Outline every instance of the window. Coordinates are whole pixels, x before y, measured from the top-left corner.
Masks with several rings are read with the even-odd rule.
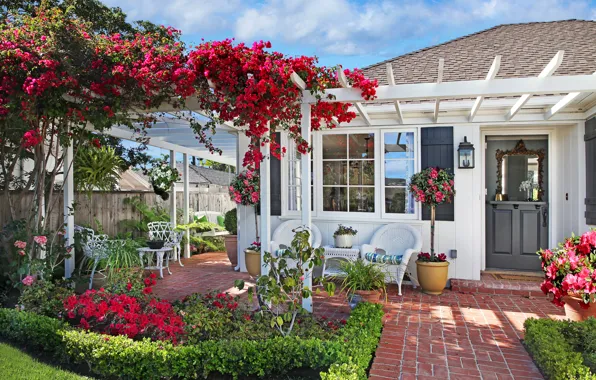
[[[287,192],[287,211],[291,212],[300,211],[301,209],[301,187],[302,183],[301,179],[302,173],[301,158],[302,154],[295,149],[295,141],[292,139],[288,139],[287,144],[288,148],[286,156],[288,168],[287,173],[288,173]],[[314,177],[314,170],[312,162],[312,153],[311,156],[311,206],[313,210],[314,208],[312,185],[312,177]]]
[[[374,160],[375,148],[374,133],[355,133],[353,134],[323,134],[322,139],[322,165],[323,169],[322,194],[322,211],[375,213],[375,164]]]
[[[415,203],[412,195],[408,191],[409,179],[415,172],[415,143],[414,132],[401,132],[394,131],[383,133],[384,163],[384,213],[389,214],[415,214]]]

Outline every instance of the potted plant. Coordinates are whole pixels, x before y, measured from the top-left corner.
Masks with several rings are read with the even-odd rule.
[[[336,230],[333,235],[335,242],[335,247],[340,248],[351,248],[353,245],[353,236],[357,235],[357,230],[356,230],[350,226],[346,226],[339,224]]]
[[[434,243],[435,229],[435,218],[436,206],[445,203],[451,203],[455,195],[453,175],[443,169],[433,167],[429,167],[413,175],[410,180],[409,190],[414,196],[415,200],[430,208],[431,216],[431,230],[430,253],[420,254],[416,262],[418,278],[423,292],[437,295],[441,294],[447,282],[448,276],[448,267],[449,263],[444,254],[436,255]],[[429,288],[425,287],[425,283],[433,287]],[[436,289],[441,286],[440,290]]]
[[[158,159],[153,162],[153,167],[148,172],[149,177],[155,193],[160,196],[163,200],[167,200],[169,197],[169,191],[181,175],[176,168],[172,167],[168,162],[167,156],[165,156],[160,159]]]
[[[386,280],[387,272],[384,265],[380,264],[366,262],[360,259],[353,261],[343,261],[340,268],[342,272],[337,276],[343,278],[341,285],[342,290],[346,292],[353,306],[360,300],[374,303],[378,302],[383,292],[386,299]]]
[[[237,241],[237,209],[235,208],[225,213],[224,224],[225,229],[230,233],[224,236],[224,243],[226,250],[227,255],[233,267],[236,267],[238,264]]]
[[[542,262],[542,267],[545,274],[545,279],[541,285],[541,291],[550,296],[553,303],[558,306],[565,307],[566,316],[570,319],[578,321],[586,319],[591,316],[596,317],[595,295],[596,289],[596,230],[592,229],[580,236],[573,236],[568,238],[555,249],[551,250],[547,249],[538,251]]]
[[[261,242],[254,241],[245,251],[245,262],[248,273],[255,278],[261,274]]]
[[[147,239],[147,244],[150,249],[159,249],[163,248],[165,243],[164,241],[153,236],[150,236],[148,240]]]
[[[425,293],[433,295],[440,295],[445,287],[448,279],[448,269],[449,263],[445,254],[444,253],[438,254],[422,252],[418,254],[418,258],[416,262],[417,266],[417,272],[418,280],[423,291]]]

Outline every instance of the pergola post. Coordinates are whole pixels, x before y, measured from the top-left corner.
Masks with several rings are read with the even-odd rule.
[[[261,163],[260,168],[260,214],[261,221],[260,225],[261,245],[261,263],[264,263],[264,256],[265,252],[270,252],[271,232],[271,224],[270,189],[270,142],[268,141],[262,144],[260,149],[264,159]],[[261,275],[267,275],[270,267],[262,265],[261,270]]]
[[[190,224],[189,211],[189,205],[190,201],[189,196],[189,163],[188,154],[184,152],[183,157],[183,214],[183,224]],[[190,235],[189,230],[186,230],[186,236],[184,248],[184,258],[190,258]]]
[[[173,229],[177,226],[177,199],[176,184],[174,183],[171,188],[170,201],[170,222]],[[169,156],[170,163],[170,167],[176,169],[176,150],[170,150],[170,158]],[[180,260],[181,252],[175,252],[179,249],[176,247],[174,247],[174,257],[178,257]]]
[[[63,162],[64,184],[63,189],[64,207],[63,212],[64,216],[65,236],[66,241],[65,242],[67,247],[73,247],[75,243],[74,234],[74,180],[73,173],[74,169],[73,165],[73,147],[72,144],[66,148]],[[65,278],[70,278],[75,268],[75,250],[72,248],[70,257],[65,260]]]
[[[307,152],[301,156],[301,166],[302,170],[301,179],[301,210],[302,224],[310,231],[312,223],[310,184],[311,178],[311,165],[310,160],[311,156],[311,152]],[[310,143],[311,125],[311,104],[301,103],[301,133],[304,140]],[[311,313],[313,310],[312,297],[302,299],[302,307]],[[312,290],[312,272],[306,275],[304,281],[304,286]],[[310,242],[312,245],[312,234],[310,237]]]

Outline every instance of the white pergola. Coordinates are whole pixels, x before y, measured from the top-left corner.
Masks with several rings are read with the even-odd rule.
[[[451,82],[443,82],[444,59],[438,61],[438,77],[436,83],[396,84],[391,63],[387,64],[388,85],[377,87],[377,98],[373,101],[366,101],[358,88],[351,88],[341,68],[337,73],[341,87],[326,90],[322,95],[323,101],[352,103],[352,109],[358,116],[351,123],[335,123],[337,127],[396,126],[407,126],[439,124],[492,123],[499,125],[506,123],[519,125],[549,121],[569,122],[587,119],[596,113],[596,73],[589,75],[556,75],[556,71],[563,60],[564,51],[558,51],[537,77],[496,79],[502,56],[496,56],[486,71],[486,79]],[[187,125],[174,123],[170,120],[162,120],[165,124],[159,124],[149,131],[150,145],[184,153],[185,175],[187,175],[188,154],[203,158],[208,153],[198,147],[192,131]],[[267,142],[260,148],[265,158],[260,168],[261,184],[261,215],[260,232],[262,243],[262,255],[270,249],[271,234],[269,185],[270,181],[270,147]],[[292,81],[303,93],[301,104],[301,132],[304,139],[309,142],[311,134],[311,105],[318,101],[298,75],[293,72]],[[304,226],[312,226],[310,186],[301,186],[301,218]],[[238,128],[226,124],[218,127],[224,136],[213,135],[214,145],[226,148],[235,146],[234,140],[224,132],[242,133]],[[301,179],[311,178],[310,153],[302,154]],[[219,160],[210,155],[209,159],[236,165],[238,149],[232,149]],[[69,214],[66,209],[72,204],[72,179],[70,174],[67,180],[65,195],[65,215]],[[108,133],[119,138],[130,138],[131,132],[116,126]],[[187,112],[199,112],[198,104],[187,103]],[[312,312],[312,299],[304,299],[303,306]],[[176,112],[168,106],[156,111],[165,112]],[[312,286],[312,278],[306,277],[306,286]],[[65,224],[73,227],[70,215]],[[185,199],[185,216],[189,209]],[[185,193],[187,198],[187,180],[185,180]],[[67,236],[73,236],[69,228]]]

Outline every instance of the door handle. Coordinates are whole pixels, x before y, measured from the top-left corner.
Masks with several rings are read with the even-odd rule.
[[[548,206],[543,206],[541,207],[542,219],[542,227],[547,227],[548,217]]]

